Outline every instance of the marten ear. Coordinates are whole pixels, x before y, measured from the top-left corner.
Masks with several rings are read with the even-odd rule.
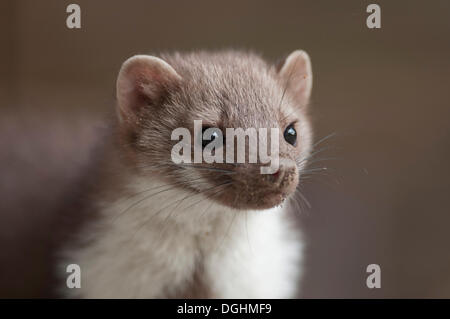
[[[310,96],[312,87],[312,71],[310,59],[307,53],[301,50],[296,50],[289,55],[278,67],[278,72],[283,84],[294,96],[296,100],[303,104],[307,102]]]
[[[137,55],[130,58],[123,63],[118,76],[116,86],[116,93],[118,105],[118,116],[121,121],[135,121],[137,114],[144,105],[156,105],[166,93],[178,83],[181,79],[177,72],[167,63],[161,59],[156,57],[145,55]]]

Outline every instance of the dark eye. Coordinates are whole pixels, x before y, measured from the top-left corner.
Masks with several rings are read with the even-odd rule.
[[[284,139],[290,144],[294,146],[296,145],[297,139],[297,133],[292,123],[285,129],[284,134]]]
[[[202,148],[204,148],[210,143],[217,138],[221,138],[222,136],[222,131],[221,133],[220,129],[211,127],[203,127],[202,130]],[[207,129],[212,129],[205,134],[205,131],[209,130]],[[209,137],[210,135],[210,139],[206,138]],[[206,137],[205,139],[204,137],[205,135]]]

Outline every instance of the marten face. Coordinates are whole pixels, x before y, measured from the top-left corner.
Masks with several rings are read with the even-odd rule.
[[[270,66],[256,55],[232,52],[212,54],[207,53],[164,55],[162,59],[148,56],[135,56],[126,61],[121,70],[117,83],[119,130],[124,150],[131,160],[129,164],[141,175],[167,180],[172,184],[193,192],[200,192],[212,201],[237,209],[267,209],[280,204],[296,190],[311,149],[311,133],[310,122],[306,113],[312,80],[309,58],[303,51],[295,51],[278,67]],[[242,144],[226,129],[242,129],[248,136],[240,135]],[[174,160],[174,154],[182,156],[184,161]],[[185,135],[173,134],[181,128]],[[209,161],[203,154],[210,154]],[[268,155],[267,159],[260,155]]]

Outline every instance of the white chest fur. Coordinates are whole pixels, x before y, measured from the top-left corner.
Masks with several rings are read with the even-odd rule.
[[[104,203],[99,206],[101,217],[98,222],[85,228],[79,235],[89,243],[82,247],[66,249],[61,266],[74,263],[81,266],[81,289],[64,289],[68,296],[79,296],[89,298],[162,298],[176,295],[192,283],[194,274],[200,272],[203,281],[214,298],[293,298],[297,289],[302,251],[302,245],[298,232],[289,225],[284,208],[279,207],[264,211],[237,211],[219,205],[200,195],[191,196],[185,191],[177,189],[164,190],[163,186],[144,184],[136,181],[132,187],[134,192],[142,194],[132,198],[119,198],[114,202]],[[141,192],[146,189],[154,189],[154,192]]]

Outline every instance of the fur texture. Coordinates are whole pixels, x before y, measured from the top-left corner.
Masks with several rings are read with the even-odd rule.
[[[80,265],[82,273],[82,289],[61,289],[67,296],[92,298],[117,297],[133,298],[198,297],[233,298],[287,298],[295,296],[301,269],[302,243],[298,232],[289,221],[287,199],[295,190],[310,153],[312,135],[306,109],[310,93],[312,77],[308,55],[301,51],[293,52],[279,68],[270,65],[255,54],[229,51],[217,53],[166,54],[160,57],[136,56],[124,63],[117,80],[118,120],[110,146],[106,148],[99,166],[101,171],[95,187],[90,190],[90,203],[86,208],[88,215],[95,218],[84,224],[71,243],[62,249],[61,273],[71,262]],[[193,130],[193,120],[201,120],[209,126],[223,128],[280,128],[280,173],[268,176],[257,173],[261,164],[225,164],[177,165],[171,161],[170,152],[174,143],[170,138],[173,128],[184,127]],[[294,146],[283,140],[283,132],[288,125],[295,127],[299,141]]]
[[[65,252],[64,264],[75,263],[80,265],[82,272],[82,289],[65,289],[72,297],[103,298],[164,298],[168,297],[229,298],[287,298],[295,295],[298,279],[302,245],[297,232],[288,221],[286,214],[280,207],[264,211],[237,211],[217,204],[208,199],[201,202],[203,195],[195,196],[177,188],[161,193],[130,211],[123,213],[130,203],[122,198],[114,202],[106,202],[99,204],[102,217],[82,231],[80,240],[85,243],[84,247]],[[151,186],[146,182],[135,178],[129,187],[134,192],[141,192]],[[174,209],[170,204],[187,196],[192,196]],[[151,188],[161,186],[152,184]]]

